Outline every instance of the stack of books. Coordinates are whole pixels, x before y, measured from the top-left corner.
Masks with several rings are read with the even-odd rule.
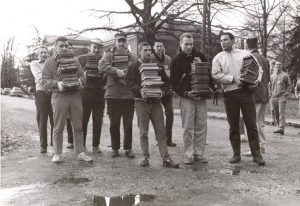
[[[193,92],[197,94],[199,94],[199,96],[204,95],[210,94],[209,83],[209,73],[211,65],[210,63],[206,62],[198,62],[196,63],[192,63],[191,66],[191,87]]]
[[[100,56],[90,55],[87,57],[87,62],[85,66],[87,79],[88,77],[97,78],[101,78],[102,76],[102,75],[98,70],[98,64],[100,60]]]
[[[144,63],[139,67],[139,71],[141,75],[141,83],[143,95],[146,98],[161,98],[163,93],[161,87],[161,85],[164,83],[161,81],[161,77],[157,74],[160,69],[157,65],[156,63]]]
[[[80,84],[78,78],[78,73],[77,75],[78,68],[75,62],[74,56],[75,55],[71,52],[67,53],[57,54],[57,60],[59,63],[58,69],[57,71],[57,75],[60,81],[63,81],[63,87],[67,90],[73,90],[77,88]]]
[[[258,79],[259,73],[259,66],[257,62],[253,56],[251,55],[250,55],[243,58],[243,65],[241,71],[240,81],[245,84],[248,85],[252,85]]]

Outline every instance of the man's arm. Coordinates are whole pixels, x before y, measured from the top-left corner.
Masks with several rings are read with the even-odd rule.
[[[134,63],[131,63],[128,68],[128,70],[125,76],[125,86],[128,88],[134,93],[135,97],[140,97],[140,93],[141,85],[140,86],[137,82],[137,74],[136,67],[138,67],[138,64]]]
[[[285,81],[287,89],[286,90],[285,95],[287,95],[291,94],[291,92],[293,88],[293,86],[290,79],[288,75],[286,73],[285,77]]]
[[[218,82],[224,84],[229,84],[233,83],[234,79],[234,76],[232,75],[228,75],[224,74],[222,68],[220,60],[216,59],[218,58],[216,56],[213,60],[212,65],[212,71],[211,73],[213,78]]]
[[[124,76],[125,74],[122,70],[118,69],[117,68],[112,66],[112,61],[113,55],[111,51],[106,51],[101,59],[100,59],[98,67],[98,70],[103,73],[110,75],[115,75],[119,77],[120,78]]]
[[[57,82],[58,82],[56,78],[56,65],[50,58],[46,60],[44,64],[44,68],[42,72],[42,85],[46,88],[44,89],[51,90],[57,90],[58,88]]]

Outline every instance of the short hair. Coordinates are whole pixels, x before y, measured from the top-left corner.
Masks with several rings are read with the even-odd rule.
[[[48,52],[49,52],[48,47],[44,46],[46,45],[42,45],[36,48],[37,52],[39,49],[46,49],[47,51]]]
[[[159,40],[155,40],[154,42],[154,46],[156,43],[162,43],[163,45],[163,42]]]
[[[222,32],[220,36],[227,35],[228,35],[231,40],[234,40],[235,38],[233,34],[229,32],[223,32],[223,34]]]
[[[246,39],[246,43],[248,48],[251,49],[259,48],[258,47],[258,40],[255,36],[255,38],[252,38]]]
[[[64,36],[61,36],[57,37],[55,41],[55,45],[60,41],[68,41],[68,39]]]
[[[184,37],[189,38],[193,38],[193,35],[190,33],[186,33],[188,32],[184,33],[180,36],[180,43]]]
[[[142,47],[146,46],[150,46],[151,47],[150,43],[146,42],[141,42],[138,46],[138,51],[141,51]]]

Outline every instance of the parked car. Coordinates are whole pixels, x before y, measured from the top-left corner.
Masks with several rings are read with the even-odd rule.
[[[10,93],[11,89],[9,88],[4,88],[2,94],[5,95],[10,95]]]
[[[16,96],[23,97],[24,94],[22,90],[18,87],[13,87],[11,91],[10,92],[10,96]]]

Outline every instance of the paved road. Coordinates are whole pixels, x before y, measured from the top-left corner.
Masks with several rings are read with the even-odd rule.
[[[34,100],[1,96],[1,122],[2,129],[27,141],[29,144],[1,157],[1,187],[0,202],[4,205],[109,205],[130,205],[134,204],[149,205],[256,205],[300,205],[300,144],[299,129],[287,128],[286,134],[282,136],[273,134],[274,127],[266,126],[268,137],[267,153],[264,155],[267,165],[259,168],[249,157],[243,157],[241,164],[233,165],[226,163],[232,154],[228,136],[228,130],[227,121],[215,119],[208,119],[208,132],[206,153],[209,163],[205,165],[198,163],[188,167],[182,163],[182,152],[183,148],[181,123],[179,115],[175,116],[174,132],[174,139],[178,146],[169,150],[174,160],[180,162],[180,170],[162,168],[162,164],[154,138],[154,133],[152,129],[149,134],[150,138],[151,155],[149,168],[141,168],[139,164],[141,156],[136,120],[134,120],[134,133],[133,146],[136,153],[136,158],[132,160],[125,158],[122,151],[122,157],[113,159],[110,156],[109,119],[105,115],[101,143],[102,155],[91,154],[94,158],[94,164],[78,162],[71,150],[64,149],[64,162],[58,165],[51,163],[51,153],[43,155],[39,153],[37,130],[36,129]],[[91,151],[91,132],[88,136],[87,150]],[[246,142],[242,146],[242,151],[247,151],[249,147]]]

